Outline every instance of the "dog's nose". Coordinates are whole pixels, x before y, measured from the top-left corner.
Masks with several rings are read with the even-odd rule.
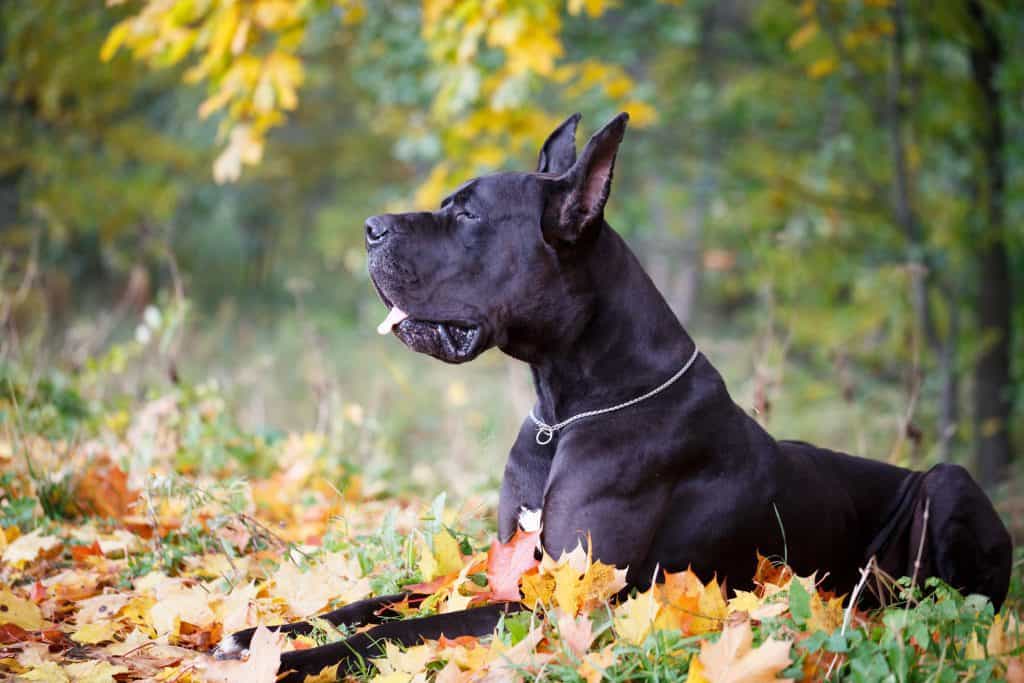
[[[366,220],[365,225],[366,242],[368,247],[372,247],[378,245],[383,242],[389,231],[388,227],[384,220],[379,216],[372,216]]]

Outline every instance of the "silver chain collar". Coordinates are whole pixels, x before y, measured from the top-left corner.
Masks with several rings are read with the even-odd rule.
[[[580,413],[553,425],[549,425],[538,418],[532,408],[528,416],[537,427],[536,443],[540,445],[547,445],[553,440],[554,434],[569,425],[579,420],[609,413],[629,407],[652,397],[665,390],[683,376],[696,360],[700,352],[699,348],[695,347],[692,355],[680,370],[658,387],[642,395],[620,404],[606,408]]]

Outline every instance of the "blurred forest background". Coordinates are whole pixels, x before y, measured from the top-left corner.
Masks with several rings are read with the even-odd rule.
[[[921,468],[941,459],[965,464],[998,495],[1007,514],[1023,517],[1024,414],[1024,7],[1006,0],[698,0],[672,1],[557,0],[36,0],[0,4],[0,352],[7,380],[73,387],[87,400],[136,400],[175,390],[217,395],[245,427],[269,436],[284,430],[323,431],[358,466],[430,491],[493,487],[516,428],[533,401],[526,369],[493,351],[469,366],[446,367],[373,332],[384,311],[366,279],[362,224],[366,215],[431,206],[462,179],[494,169],[531,169],[541,140],[565,115],[582,110],[584,136],[622,109],[632,114],[607,218],[635,248],[677,313],[724,373],[736,399],[776,434]]]

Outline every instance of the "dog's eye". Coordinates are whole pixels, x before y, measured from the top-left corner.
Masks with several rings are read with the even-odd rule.
[[[455,215],[457,219],[472,220],[476,220],[478,217],[470,211],[464,208],[458,208]]]

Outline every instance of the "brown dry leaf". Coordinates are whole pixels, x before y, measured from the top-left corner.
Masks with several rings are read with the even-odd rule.
[[[127,474],[106,456],[93,461],[79,479],[75,493],[77,503],[82,509],[102,518],[120,519],[128,514],[139,497],[137,492],[130,489],[127,482]]]
[[[730,624],[725,627],[719,640],[713,644],[706,641],[702,641],[699,660],[703,670],[703,676],[711,683],[751,683],[789,681],[794,679],[780,679],[776,676],[791,665],[790,656],[792,642],[769,639],[757,648],[752,648],[753,636],[749,620],[735,624]]]
[[[282,649],[286,636],[280,633],[272,632],[261,624],[254,633],[249,650],[249,658],[244,661],[214,661],[208,665],[203,673],[204,679],[213,683],[274,683],[279,669]]]
[[[44,623],[40,609],[35,603],[18,597],[8,590],[0,590],[0,624],[11,624],[27,630],[36,630],[42,628]]]

